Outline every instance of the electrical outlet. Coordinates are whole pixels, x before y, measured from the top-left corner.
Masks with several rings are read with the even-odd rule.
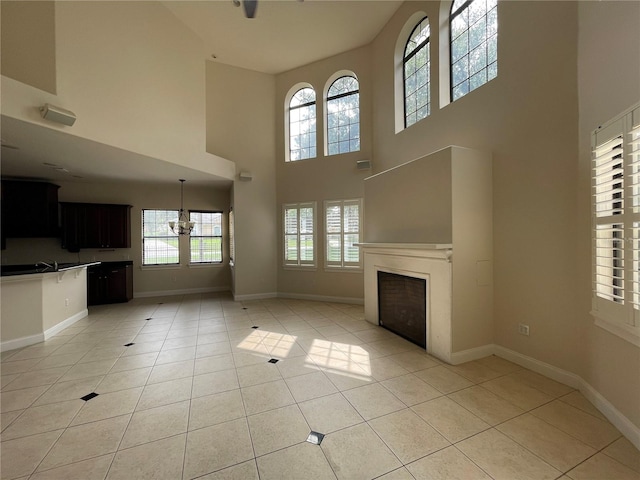
[[[529,336],[529,326],[524,324],[519,324],[518,330],[519,334],[527,336]]]
[[[65,306],[68,307],[70,302],[69,303],[69,299],[67,297],[65,300]]]

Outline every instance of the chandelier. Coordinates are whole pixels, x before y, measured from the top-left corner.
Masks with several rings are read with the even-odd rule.
[[[169,221],[168,224],[172,232],[181,235],[189,235],[195,226],[195,222],[189,220],[184,210],[183,205],[183,188],[185,179],[178,179],[181,183],[181,205],[180,207],[178,221]]]

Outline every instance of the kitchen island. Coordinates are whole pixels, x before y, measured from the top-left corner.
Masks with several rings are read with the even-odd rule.
[[[0,351],[12,350],[44,341],[88,315],[87,304],[87,267],[98,264],[101,262],[53,264],[51,261],[51,266],[40,265],[1,266],[1,286]]]

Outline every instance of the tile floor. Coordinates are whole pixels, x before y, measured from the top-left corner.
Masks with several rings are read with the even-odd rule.
[[[197,295],[134,300],[127,304],[90,308],[90,315],[42,344],[2,353],[1,429],[1,479],[63,480],[124,479],[354,479],[597,479],[640,479],[640,453],[579,392],[495,356],[457,366],[444,365],[419,348],[382,329],[364,322],[362,306],[282,299],[237,303],[225,295]],[[325,435],[319,446],[306,441],[312,431]]]

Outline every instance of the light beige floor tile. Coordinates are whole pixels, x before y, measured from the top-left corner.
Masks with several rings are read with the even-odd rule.
[[[194,347],[199,337],[196,335],[192,335],[194,336],[189,336],[173,338],[168,338],[163,342],[162,350],[165,351],[170,349],[190,347]]]
[[[376,479],[378,480],[414,480],[413,475],[404,467],[400,468],[381,476]]]
[[[31,474],[63,432],[63,430],[34,435],[13,440],[3,441],[0,445],[0,478],[8,480]]]
[[[413,374],[409,374],[389,379],[381,382],[381,384],[395,395],[400,400],[409,406],[421,403],[443,395],[443,394]]]
[[[77,364],[69,369],[60,379],[60,381],[66,381],[97,376],[107,374],[116,362],[116,359],[108,359],[94,362],[90,362]]]
[[[251,415],[293,404],[295,401],[287,385],[283,379],[277,381],[260,384],[241,389],[247,415]]]
[[[370,421],[369,424],[404,465],[450,445],[446,439],[411,410],[406,409]]]
[[[163,331],[164,332],[149,333],[143,334],[139,334],[134,337],[132,341],[136,343],[156,342],[165,340],[167,337],[167,332]]]
[[[20,372],[15,374],[11,374],[5,375],[0,376],[0,390],[2,389],[14,380],[20,376]]]
[[[139,369],[146,367],[150,367],[154,365],[158,356],[158,352],[152,352],[150,353],[124,357],[120,357],[114,364],[109,373],[114,373],[129,370]]]
[[[380,381],[408,374],[410,372],[388,357],[383,357],[379,358],[371,358],[359,364],[366,373],[371,375],[376,380]]]
[[[103,456],[97,457],[34,474],[30,479],[33,480],[60,480],[64,479],[73,480],[77,479],[88,480],[104,480],[113,460],[114,454],[109,454]]]
[[[481,386],[474,386],[469,388],[458,391],[448,395],[448,397],[465,408],[490,425],[496,425],[521,414],[525,411],[510,403]]]
[[[277,380],[282,378],[275,364],[269,363],[265,360],[263,363],[237,368],[237,373],[240,386],[245,387]]]
[[[640,473],[640,452],[628,439],[621,437],[602,451],[604,453],[614,459],[635,471]]]
[[[122,416],[69,428],[65,431],[38,467],[38,471],[42,471],[87,459],[93,457],[115,452],[123,436],[130,419],[131,415]]]
[[[504,375],[477,361],[469,362],[457,365],[447,365],[446,368],[466,378],[476,384],[490,380]]]
[[[179,348],[164,350],[159,353],[155,364],[157,365],[195,359],[196,357],[196,349],[195,345],[190,347]]]
[[[317,365],[305,356],[289,358],[279,361],[276,365],[283,378],[287,378],[313,373],[319,371]]]
[[[254,458],[254,453],[246,420],[244,418],[193,431],[188,434],[183,478],[190,479],[250,460]],[[217,452],[213,456],[211,452]]]
[[[147,384],[159,383],[186,377],[193,376],[195,360],[186,360],[180,362],[170,363],[154,366],[150,375],[147,380]]]
[[[0,431],[3,431],[26,410],[16,410],[11,412],[0,413]]]
[[[508,421],[498,426],[497,429],[515,441],[529,450],[560,471],[565,472],[574,467],[595,453],[595,450],[542,420],[530,414],[526,414]]]
[[[163,341],[157,341],[153,342],[149,342],[137,343],[127,348],[127,350],[123,353],[123,357],[132,356],[148,353],[154,352],[158,352],[161,350],[164,343]]]
[[[290,389],[291,393],[297,402],[301,402],[315,398],[332,394],[338,392],[336,388],[324,373],[320,372],[317,372],[306,375],[298,376],[286,379],[286,383]]]
[[[335,473],[339,479],[351,480],[368,479],[374,478],[390,472],[402,466],[395,456],[368,425],[365,423],[335,432],[327,435],[320,446]]]
[[[483,383],[481,386],[526,411],[530,410],[553,400],[552,397],[532,387],[527,383],[511,374],[507,376],[502,377]]]
[[[612,425],[608,422],[603,421],[563,402],[557,400],[532,411],[532,414],[583,442],[597,449],[601,449],[621,436],[620,432]]]
[[[3,392],[45,385],[49,385],[53,384],[61,378],[72,367],[68,366],[63,366],[50,369],[31,371],[23,373],[4,388]]]
[[[73,426],[119,416],[133,412],[142,393],[144,387],[137,387],[135,388],[102,394],[85,402],[81,409],[71,424]]]
[[[200,358],[195,361],[194,375],[198,375],[236,368],[233,358],[233,354],[226,354],[206,357]]]
[[[7,375],[23,373],[28,371],[42,360],[42,358],[31,358],[32,359],[6,361],[3,361],[0,366],[0,371],[2,375]]]
[[[574,480],[601,480],[605,479],[610,480],[640,480],[640,473],[629,468],[610,457],[602,453],[597,454],[567,473],[567,476]]]
[[[519,370],[523,368],[516,364],[495,355],[492,355],[478,360],[476,361],[494,370],[503,374],[508,374]]]
[[[318,398],[301,403],[298,405],[312,430],[325,434],[355,425],[364,422],[364,420],[342,394],[337,393],[333,395]]]
[[[182,473],[186,439],[187,435],[183,434],[123,450],[119,450],[116,454],[106,480],[173,480],[181,478]]]
[[[210,395],[221,392],[240,388],[235,368],[230,370],[219,371],[193,377],[193,398]]]
[[[419,378],[443,393],[451,393],[458,390],[472,386],[473,383],[461,376],[449,370],[443,366],[438,366],[413,373]]]
[[[549,480],[558,478],[561,473],[497,430],[491,429],[467,439],[457,444],[457,448],[493,478],[497,480]]]
[[[73,365],[79,361],[84,355],[81,353],[70,353],[72,354],[60,355],[51,355],[42,359],[35,365],[29,370],[33,371],[40,370],[59,367],[64,366],[69,366]]]
[[[334,480],[336,477],[333,472],[321,449],[317,446],[304,442],[275,452],[256,459],[261,480],[297,480],[305,478],[311,478],[321,480]]]
[[[190,398],[192,387],[192,377],[186,378],[145,386],[135,410],[142,410],[179,402]]]
[[[24,389],[8,391],[0,393],[0,412],[5,413],[10,411],[21,410],[27,408],[37,400],[50,386],[39,386]]]
[[[491,478],[474,463],[470,460],[455,447],[451,446],[416,461],[410,464],[406,467],[416,480],[491,480]]]
[[[414,406],[411,408],[453,444],[465,438],[469,437],[489,428],[489,425],[455,402],[446,397],[440,397]]]
[[[553,380],[530,370],[523,369],[511,374],[512,377],[517,378],[525,382],[531,386],[555,398],[562,396],[574,391],[574,389],[568,386]]]
[[[377,384],[368,385],[343,392],[343,394],[365,420],[369,420],[399,410],[405,409],[406,405],[399,400],[381,385]]]
[[[83,363],[109,359],[118,358],[124,353],[127,347],[120,346],[111,347],[97,348],[92,350],[84,355],[78,363]]]
[[[266,354],[262,354],[243,352],[233,352],[232,354],[236,368],[246,367],[246,366],[262,364],[266,363],[270,358],[270,356]]]
[[[336,387],[340,391],[345,391],[359,387],[370,385],[376,381],[373,378],[365,374],[364,371],[358,372],[338,372],[330,369],[320,368]]]
[[[608,421],[608,419],[588,400],[578,391],[574,391],[566,395],[559,397],[558,399],[566,403],[582,410],[604,421]]]
[[[412,352],[407,352],[391,355],[388,358],[392,360],[410,372],[414,372],[434,367],[440,365],[440,362],[426,353],[411,351]]]
[[[255,455],[259,456],[305,441],[308,436],[310,429],[297,404],[288,406],[254,415],[247,417],[252,438]]]
[[[233,420],[244,417],[246,414],[240,390],[237,389],[209,396],[205,396],[192,399],[189,418],[189,430],[193,430]]]
[[[151,372],[152,367],[131,370],[127,370],[106,375],[95,389],[95,392],[101,394],[143,386],[147,383],[147,380]]]
[[[119,448],[124,449],[145,443],[187,432],[187,428],[189,413],[189,400],[185,401],[136,412],[132,417]]]
[[[66,428],[84,404],[83,400],[79,399],[47,405],[30,407],[2,433],[2,439],[3,441],[35,434],[47,432]]]
[[[255,460],[251,460],[224,469],[198,478],[198,480],[259,480],[258,472]]]

